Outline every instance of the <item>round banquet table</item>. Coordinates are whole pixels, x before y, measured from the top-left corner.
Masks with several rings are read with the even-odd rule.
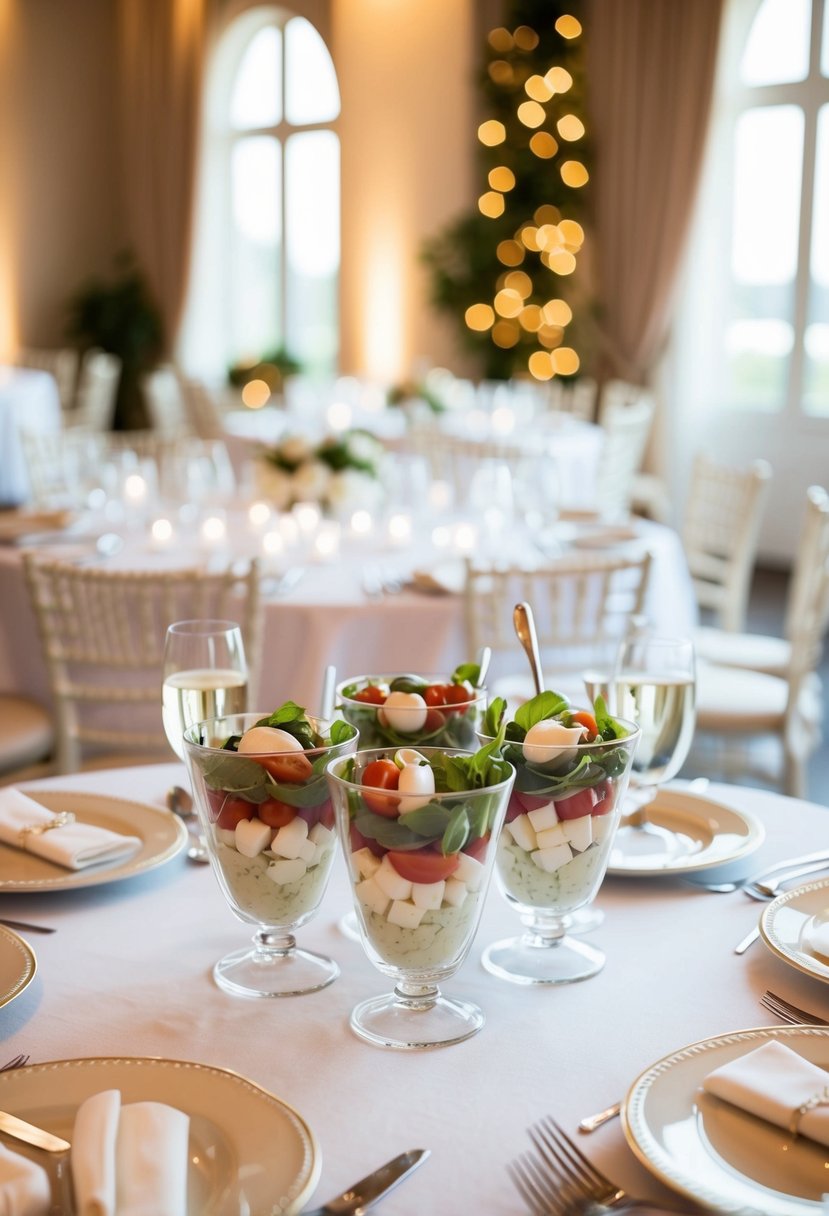
[[[273,579],[265,587],[263,643],[258,702],[265,708],[291,698],[310,708],[317,708],[325,666],[333,663],[342,679],[364,673],[408,670],[439,674],[475,657],[466,653],[462,594],[426,594],[406,589],[391,595],[368,590],[367,575],[377,571],[407,573],[420,561],[448,571],[457,583],[463,576],[462,560],[441,564],[435,553],[415,544],[407,551],[356,545],[329,564],[298,567],[299,582],[283,591]],[[48,704],[50,697],[34,619],[29,608],[19,548],[0,545],[0,689],[21,692]],[[690,632],[696,622],[695,601],[679,535],[663,525],[637,519],[632,547],[648,546],[653,555],[646,610],[656,627],[671,634]],[[96,560],[94,545],[81,537],[75,546],[69,533],[64,543],[38,547],[56,558],[103,561],[129,568],[196,564],[208,555],[180,550],[164,557],[149,550],[141,541],[130,541],[116,557]],[[526,661],[517,642],[513,651],[494,656],[492,678],[526,671]]]
[[[344,865],[339,857],[318,917],[299,932],[300,943],[335,956],[343,973],[328,989],[309,996],[266,1002],[233,998],[216,987],[210,971],[218,956],[245,943],[248,929],[233,918],[210,871],[179,856],[151,873],[95,888],[37,894],[0,894],[0,915],[53,925],[56,934],[28,937],[38,956],[38,973],[28,989],[0,1011],[3,1060],[24,1051],[34,1062],[121,1054],[191,1060],[235,1070],[291,1104],[304,1116],[317,1138],[323,1161],[317,1199],[326,1200],[372,1168],[407,1148],[431,1148],[431,1159],[382,1204],[386,1216],[413,1216],[432,1211],[514,1216],[524,1210],[508,1177],[506,1164],[529,1147],[526,1126],[549,1113],[573,1134],[579,1119],[618,1100],[641,1071],[667,1053],[709,1036],[775,1023],[758,1002],[767,986],[813,1011],[829,1016],[829,988],[777,959],[760,942],[739,958],[733,950],[764,908],[741,893],[711,894],[677,880],[607,877],[597,900],[607,918],[591,937],[608,955],[604,971],[588,981],[554,989],[526,989],[499,981],[482,968],[479,954],[489,940],[517,929],[517,920],[493,885],[471,953],[444,990],[480,1005],[487,1018],[483,1031],[465,1043],[431,1052],[384,1052],[357,1039],[346,1024],[355,1002],[386,989],[387,982],[336,927],[347,903]],[[750,871],[826,843],[827,808],[744,787],[711,785],[709,795],[760,819],[767,837],[751,860]],[[183,765],[171,764],[73,775],[36,784],[158,803],[171,783],[186,781]],[[618,1120],[578,1142],[600,1168],[634,1194],[665,1200],[670,1193],[631,1155]]]
[[[0,366],[0,504],[19,504],[28,501],[30,494],[30,484],[20,437],[20,429],[58,431],[61,425],[60,401],[56,382],[50,374],[42,370]]]

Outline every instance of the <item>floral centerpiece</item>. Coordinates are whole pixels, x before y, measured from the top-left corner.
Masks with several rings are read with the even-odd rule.
[[[357,507],[375,508],[383,498],[383,486],[380,478],[383,447],[371,433],[361,430],[354,430],[340,435],[328,436],[318,443],[312,443],[306,437],[295,435],[286,437],[274,447],[262,451],[256,463],[257,492],[270,501],[279,509],[285,510],[300,502],[316,502],[325,510],[334,514]]]

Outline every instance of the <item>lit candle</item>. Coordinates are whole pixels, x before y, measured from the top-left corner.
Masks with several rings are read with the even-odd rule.
[[[405,512],[395,512],[389,518],[387,526],[388,537],[393,545],[406,545],[412,538],[412,518],[410,514]]]
[[[151,537],[153,545],[158,548],[165,548],[169,546],[175,538],[175,530],[172,521],[165,517],[161,517],[154,520],[151,525]]]
[[[250,526],[254,532],[261,532],[270,524],[273,512],[271,506],[267,502],[261,501],[255,501],[250,506],[247,513]]]
[[[477,539],[477,530],[473,524],[463,522],[456,525],[454,529],[453,542],[455,550],[460,554],[464,554],[471,553],[475,547]]]
[[[285,547],[285,542],[281,533],[277,530],[269,530],[262,535],[262,549],[264,554],[269,557],[279,556],[284,553]]]
[[[143,504],[147,497],[147,483],[144,477],[140,474],[136,473],[132,473],[125,478],[123,492],[124,498],[127,503],[133,506],[139,506]]]
[[[300,533],[309,537],[319,526],[322,513],[318,504],[311,502],[301,502],[294,505],[292,512],[297,524]]]
[[[319,561],[328,561],[335,557],[338,553],[340,541],[340,526],[336,521],[328,520],[323,520],[320,524],[313,542],[313,553]]]
[[[206,516],[201,525],[200,532],[202,540],[205,544],[214,547],[220,545],[225,539],[227,530],[225,519],[216,513]]]
[[[370,512],[365,509],[358,509],[351,514],[350,525],[351,533],[356,537],[364,538],[370,536],[374,527],[374,521]]]

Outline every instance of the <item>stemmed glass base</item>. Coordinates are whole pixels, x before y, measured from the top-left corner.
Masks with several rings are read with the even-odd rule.
[[[331,958],[296,947],[295,938],[291,935],[262,928],[253,935],[253,947],[237,950],[225,956],[214,965],[213,974],[218,986],[232,995],[254,998],[270,998],[299,995],[320,990],[334,981],[341,972],[338,966]]]
[[[337,923],[337,927],[344,936],[359,943],[361,941],[358,920],[356,912],[352,909],[341,917]]]
[[[582,934],[590,932],[602,925],[605,919],[604,911],[590,904],[585,907],[577,910],[569,914],[570,920],[568,930],[570,934]]]
[[[368,999],[355,1006],[350,1017],[350,1026],[358,1036],[374,1045],[405,1050],[413,1050],[451,1045],[469,1038],[481,1029],[485,1020],[483,1013],[476,1005],[444,997],[435,984],[417,984],[400,981],[392,993]]]
[[[486,970],[502,979],[522,985],[552,985],[576,982],[597,974],[604,967],[605,957],[603,952],[569,935],[571,916],[556,918],[527,918],[528,930],[521,936],[492,943],[483,952],[482,963]]]

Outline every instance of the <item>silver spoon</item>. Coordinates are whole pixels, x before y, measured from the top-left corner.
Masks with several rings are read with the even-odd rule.
[[[166,798],[167,808],[184,822],[194,842],[187,850],[187,856],[190,861],[201,863],[209,863],[209,853],[206,840],[198,825],[198,816],[193,807],[193,801],[189,792],[181,786],[175,785],[168,791]]]
[[[537,695],[543,692],[544,684],[540,656],[532,609],[529,603],[521,602],[514,607],[513,621],[516,634],[528,658]]]
[[[485,687],[486,676],[491,662],[492,654],[491,646],[483,646],[480,652],[478,665],[479,667],[479,673],[476,685],[477,688],[481,689]]]

